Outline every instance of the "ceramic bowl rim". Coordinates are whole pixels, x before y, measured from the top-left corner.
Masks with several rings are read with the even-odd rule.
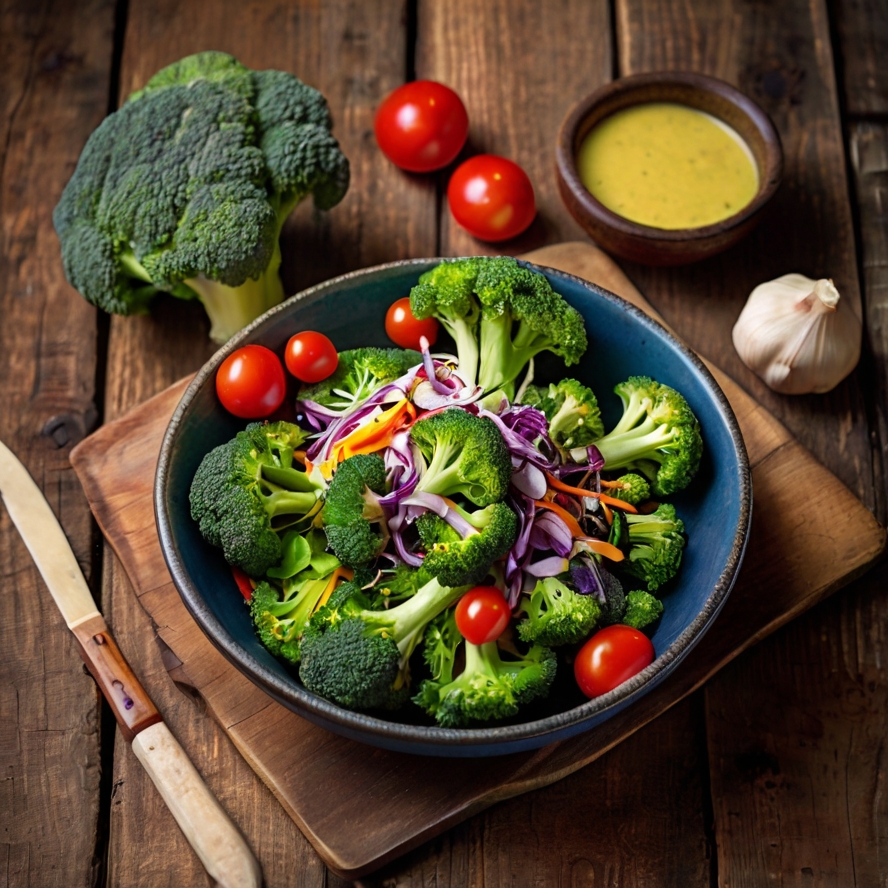
[[[559,131],[556,147],[556,166],[558,174],[584,213],[596,223],[626,235],[656,243],[676,243],[705,241],[740,227],[758,213],[770,200],[779,187],[783,171],[783,155],[781,139],[771,119],[759,104],[727,82],[710,76],[688,71],[659,71],[629,75],[608,83],[576,102],[568,112]],[[733,215],[708,225],[681,229],[662,229],[632,221],[612,211],[591,194],[582,183],[577,169],[575,147],[578,133],[588,117],[599,106],[620,97],[641,93],[651,85],[666,86],[674,85],[726,98],[747,117],[762,136],[765,147],[765,168],[759,168],[759,186],[753,199]],[[636,104],[650,102],[649,97]]]
[[[498,727],[460,729],[400,724],[343,708],[306,690],[294,677],[285,682],[241,646],[209,608],[187,572],[166,511],[166,493],[177,432],[196,395],[227,356],[262,328],[272,325],[276,316],[342,283],[400,268],[423,268],[444,261],[443,257],[398,260],[350,272],[302,290],[243,329],[211,357],[188,385],[174,412],[162,440],[155,478],[154,495],[155,516],[164,559],[185,606],[210,640],[235,667],[274,699],[307,718],[353,738],[379,746],[428,755],[458,756],[475,749],[475,754],[490,755],[535,748],[582,730],[582,723],[609,710],[625,706],[648,690],[648,684],[665,675],[700,639],[726,601],[738,573],[747,541],[752,503],[751,475],[743,438],[728,400],[703,361],[661,324],[619,296],[577,276],[530,262],[522,263],[595,292],[599,296],[612,301],[655,334],[666,337],[704,379],[729,430],[738,464],[740,515],[726,564],[699,613],[654,662],[615,690],[566,711],[537,720]]]

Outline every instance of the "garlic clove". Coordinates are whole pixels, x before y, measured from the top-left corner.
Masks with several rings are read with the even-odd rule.
[[[742,360],[773,390],[787,394],[821,393],[831,390],[854,369],[860,358],[862,324],[848,305],[840,300],[840,294],[830,279],[815,280],[799,274],[789,274],[760,285],[752,291],[732,331],[734,346]]]

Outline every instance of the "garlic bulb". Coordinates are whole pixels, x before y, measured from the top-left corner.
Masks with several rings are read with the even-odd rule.
[[[860,357],[862,325],[849,306],[840,302],[840,295],[832,281],[827,279],[814,280],[800,274],[788,274],[755,287],[732,330],[733,343],[741,359],[773,390],[786,394],[822,393],[834,388],[856,365]]]

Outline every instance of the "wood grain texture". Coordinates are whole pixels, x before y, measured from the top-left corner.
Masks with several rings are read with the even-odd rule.
[[[888,77],[885,70],[884,60],[888,45],[888,6],[878,0],[833,0],[831,5],[839,39],[837,51],[841,59],[842,85],[846,113],[855,116],[883,115],[888,112]]]
[[[740,652],[841,585],[853,564],[860,571],[882,551],[886,534],[848,490],[800,448],[777,422],[759,409],[747,409],[748,396],[727,379],[724,387],[740,408],[738,420],[756,458],[753,473],[760,521],[754,521],[748,556],[735,589],[718,620],[669,681],[589,733],[533,752],[480,760],[429,760],[371,749],[325,732],[258,694],[249,681],[229,666],[194,624],[168,579],[163,582],[159,546],[150,519],[150,475],[138,461],[149,451],[130,448],[126,432],[157,443],[185,384],[185,380],[136,408],[123,422],[104,426],[71,455],[101,527],[135,580],[138,597],[211,711],[334,870],[350,877],[366,872],[484,808],[564,778],[600,756],[681,700]],[[638,767],[644,773],[637,783],[606,786],[602,804],[636,809],[636,827],[653,848],[676,847],[676,859],[693,859],[705,837],[698,814],[704,803],[701,793],[681,793],[675,823],[644,811],[645,785],[663,779],[673,788],[698,786],[702,727],[680,708],[645,731],[645,745],[687,751],[684,759],[671,752],[668,780],[661,775],[661,759],[645,757]],[[547,248],[534,256],[542,262],[585,272],[618,288],[631,286],[605,255],[585,243]],[[558,827],[546,819],[537,828],[553,850],[539,866],[558,868]],[[814,520],[782,519],[803,489]],[[507,806],[518,819],[531,816],[535,800],[529,797]],[[638,873],[657,865],[656,854],[648,859],[635,849]],[[396,879],[412,878],[429,863],[420,855],[409,874],[399,869]],[[645,304],[638,293],[624,290],[638,304]],[[572,266],[567,256],[580,257]]]
[[[555,0],[545,3],[514,3],[503,0],[474,4],[459,0],[433,0],[418,3],[417,76],[440,80],[455,89],[465,101],[470,120],[469,142],[457,161],[478,153],[502,154],[523,166],[533,183],[539,216],[524,234],[501,245],[478,242],[454,223],[444,199],[440,216],[440,253],[447,256],[500,253],[517,254],[545,244],[582,237],[582,232],[559,198],[554,171],[555,136],[572,103],[610,79],[612,64],[609,5],[602,0]],[[580,39],[567,39],[569,35],[582,35]]]
[[[375,0],[371,2],[277,3],[132,0],[129,4],[121,71],[121,97],[139,86],[161,67],[189,53],[207,49],[227,50],[250,67],[287,69],[325,93],[334,118],[334,131],[351,163],[352,185],[342,204],[322,215],[307,201],[290,217],[282,236],[282,277],[288,293],[354,268],[397,258],[434,253],[436,223],[434,187],[423,179],[401,175],[379,154],[372,137],[372,112],[382,95],[402,82],[406,71],[405,4]],[[294,871],[305,884],[323,884],[327,872],[292,821],[267,792],[215,722],[198,716],[199,701],[182,697],[165,673],[148,618],[136,602],[116,561],[110,564],[104,581],[113,601],[108,617],[117,638],[172,729],[262,861],[266,886],[292,885]],[[200,306],[162,297],[148,317],[113,320],[109,344],[106,398],[107,419],[116,417],[206,361],[213,349],[206,336],[208,325]],[[114,754],[116,795],[112,807],[112,832],[109,875],[114,886],[197,885],[207,877],[133,756],[118,737]],[[138,843],[149,843],[154,850],[148,858],[135,857],[128,851]]]
[[[796,0],[738,8],[733,3],[696,0],[678,5],[664,0],[618,0],[617,31],[621,74],[664,69],[696,70],[726,80],[757,101],[771,117],[781,136],[785,155],[784,181],[760,227],[741,243],[721,255],[686,268],[666,270],[626,265],[630,277],[694,349],[715,362],[779,419],[872,509],[874,505],[874,477],[859,370],[827,395],[788,397],[771,392],[740,360],[731,342],[731,330],[751,290],[759,283],[789,272],[833,278],[842,295],[860,315],[861,307],[852,222],[828,18],[824,0]]]
[[[83,493],[67,461],[70,448],[95,424],[96,314],[65,282],[50,215],[90,131],[102,118],[107,107],[113,3],[96,0],[74,7],[63,2],[5,2],[0,10],[0,54],[3,58],[0,97],[0,361],[5,388],[0,407],[0,437],[24,462],[59,518],[87,577],[92,575],[93,527]],[[92,886],[100,868],[100,749],[98,696],[78,656],[77,647],[4,509],[0,505],[0,557],[5,593],[0,599],[0,857],[0,882],[7,886]]]

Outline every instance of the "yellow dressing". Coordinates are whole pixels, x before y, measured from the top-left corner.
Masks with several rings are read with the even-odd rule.
[[[580,178],[584,185],[599,201],[618,215],[641,224],[663,229],[695,228],[714,223],[734,215],[751,201],[758,189],[758,172],[749,148],[736,132],[721,121],[696,109],[672,103],[648,103],[619,111],[597,124],[581,144],[577,159]]]

